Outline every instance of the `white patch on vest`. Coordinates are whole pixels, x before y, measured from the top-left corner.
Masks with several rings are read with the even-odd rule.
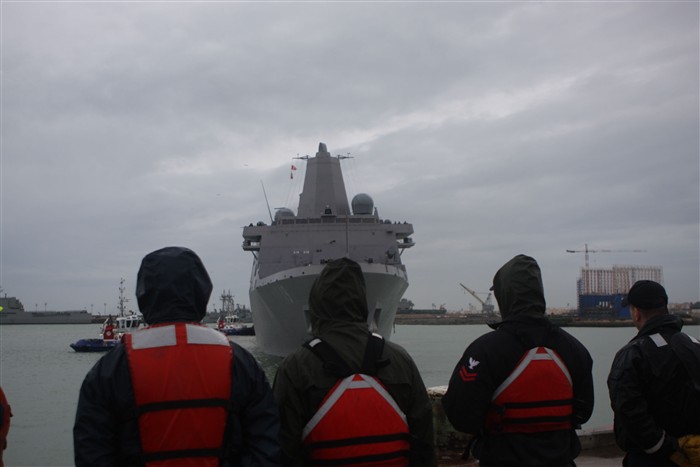
[[[406,416],[396,403],[389,393],[374,378],[360,373],[361,381],[353,381],[355,375],[351,375],[343,379],[330,396],[321,406],[303,429],[302,440],[306,438],[330,410],[333,406],[340,398],[346,390],[372,387],[379,393],[401,418],[403,422],[407,424]]]
[[[657,333],[649,336],[651,340],[655,343],[657,347],[662,347],[667,345],[667,343],[663,336]]]
[[[694,337],[689,335],[687,336],[690,338],[692,342],[696,344],[700,344],[700,341]]]
[[[317,338],[313,338],[309,343],[309,346],[313,348],[314,347],[321,342],[321,339]]]
[[[545,354],[537,353],[539,347],[534,348],[530,349],[520,363],[504,381],[499,386],[494,393],[491,400],[495,400],[513,381],[515,381],[533,360],[550,360],[554,361],[566,377],[570,384],[572,384],[572,380],[568,369],[554,351],[544,346]]]
[[[132,333],[132,348],[136,350],[160,347],[175,346],[177,342],[175,327],[171,325],[167,326],[143,329]]]
[[[228,339],[224,334],[204,326],[192,325],[186,325],[187,344],[216,345],[229,346],[230,344]]]

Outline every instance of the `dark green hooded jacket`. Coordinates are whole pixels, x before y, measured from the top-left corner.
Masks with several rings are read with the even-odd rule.
[[[442,401],[447,417],[456,429],[476,436],[471,450],[482,466],[555,467],[569,466],[580,451],[580,444],[574,429],[535,433],[491,434],[484,430],[485,419],[494,392],[515,368],[526,351],[537,346],[546,346],[557,352],[566,365],[572,378],[574,396],[573,409],[573,425],[577,426],[587,421],[591,415],[594,401],[591,357],[583,345],[571,335],[551,324],[545,316],[545,301],[540,269],[535,260],[529,256],[518,255],[501,267],[495,275],[492,288],[500,309],[502,321],[493,325],[495,330],[479,337],[469,345],[456,366]],[[474,379],[460,377],[460,372],[475,374]]]
[[[342,258],[328,263],[312,286],[309,299],[312,334],[329,344],[352,369],[359,372],[370,332],[367,323],[368,314],[364,279],[359,265],[350,259]],[[303,428],[319,407],[325,396],[336,383],[336,377],[324,371],[321,360],[307,348],[303,347],[283,360],[276,374],[273,390],[281,412],[282,433],[281,438],[285,466],[302,466],[302,434]],[[412,466],[428,467],[436,465],[433,444],[432,410],[423,381],[413,361],[406,351],[396,344],[386,341],[381,360],[388,359],[390,363],[379,369],[377,376],[405,414],[413,437],[411,461]]]

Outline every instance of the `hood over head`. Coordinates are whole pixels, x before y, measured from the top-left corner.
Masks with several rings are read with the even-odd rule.
[[[534,258],[522,254],[516,256],[502,266],[494,276],[492,290],[497,301],[502,318],[521,313],[538,314],[545,315],[546,305],[540,268]]]
[[[137,276],[136,295],[139,307],[147,324],[181,321],[192,321],[199,322],[204,318],[208,301],[212,290],[212,284],[209,276],[201,260],[192,250],[182,247],[166,247],[148,254],[143,259]]]
[[[317,335],[331,327],[342,327],[354,324],[359,327],[367,328],[367,321],[368,315],[365,282],[361,268],[358,263],[348,258],[341,258],[328,262],[312,286],[309,294],[310,320],[313,335]]]

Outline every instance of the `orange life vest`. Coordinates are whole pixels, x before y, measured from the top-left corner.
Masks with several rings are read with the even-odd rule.
[[[541,346],[528,350],[506,380],[497,388],[492,397],[492,403],[487,414],[486,423],[486,431],[493,434],[502,433],[532,433],[557,430],[572,429],[573,401],[573,387],[570,374],[566,366],[557,353],[549,348]]]
[[[137,407],[139,431],[144,459],[148,466],[217,466],[224,453],[224,440],[231,388],[231,363],[233,352],[228,339],[220,333],[201,325],[189,323],[177,323],[153,326],[124,336],[130,372]]]
[[[302,439],[305,450],[305,465],[383,466],[408,466],[410,450],[410,433],[405,415],[383,385],[376,377],[364,373],[368,369],[364,368],[362,373],[353,373],[339,380],[326,396],[320,407],[303,429]],[[330,347],[316,337],[306,345],[327,362],[322,354],[330,349],[335,359],[340,359]],[[378,358],[381,354],[380,346]]]

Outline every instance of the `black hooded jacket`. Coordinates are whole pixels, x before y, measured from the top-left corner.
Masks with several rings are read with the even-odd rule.
[[[121,344],[100,359],[88,373],[81,387],[73,433],[76,466],[142,466],[141,447],[134,397],[125,346]],[[278,466],[280,459],[279,437],[279,417],[269,384],[263,371],[249,352],[236,344],[231,343],[233,348],[231,402],[228,425],[229,459],[221,462],[222,466]],[[144,259],[138,274],[136,290],[139,306],[148,324],[175,322],[199,322],[204,316],[212,285],[204,266],[195,253],[188,249],[179,247],[168,247],[149,254]]]
[[[360,371],[369,334],[367,305],[364,279],[359,264],[349,259],[344,258],[328,263],[312,287],[309,298],[312,333],[330,345],[353,370]],[[282,431],[281,439],[285,466],[302,466],[302,432],[305,425],[314,414],[327,394],[336,383],[337,378],[324,370],[322,361],[307,348],[302,347],[283,361],[278,369],[274,383],[274,393],[280,408]],[[412,437],[411,466],[428,467],[436,465],[433,443],[432,409],[423,381],[413,360],[403,348],[391,342],[385,342],[381,359],[390,362],[378,370],[377,376],[406,415]]]
[[[166,322],[186,321],[191,322],[200,322],[206,314],[206,309],[212,289],[212,284],[208,274],[200,258],[191,250],[180,247],[166,247],[144,257],[137,275],[136,294],[139,308],[144,317],[145,322],[151,325]]]
[[[494,278],[493,288],[503,320],[491,326],[496,329],[478,338],[468,346],[455,368],[442,402],[448,419],[457,430],[475,435],[472,452],[483,466],[544,466],[553,467],[569,465],[581,450],[575,429],[536,433],[487,434],[484,429],[486,417],[494,392],[515,368],[526,350],[538,346],[550,347],[562,358],[572,377],[574,396],[574,425],[580,425],[590,418],[594,402],[592,372],[592,360],[588,352],[577,339],[554,325],[544,316],[546,307],[540,270],[534,258],[519,254],[499,269]],[[475,379],[466,381],[459,375],[463,366],[476,374]]]

